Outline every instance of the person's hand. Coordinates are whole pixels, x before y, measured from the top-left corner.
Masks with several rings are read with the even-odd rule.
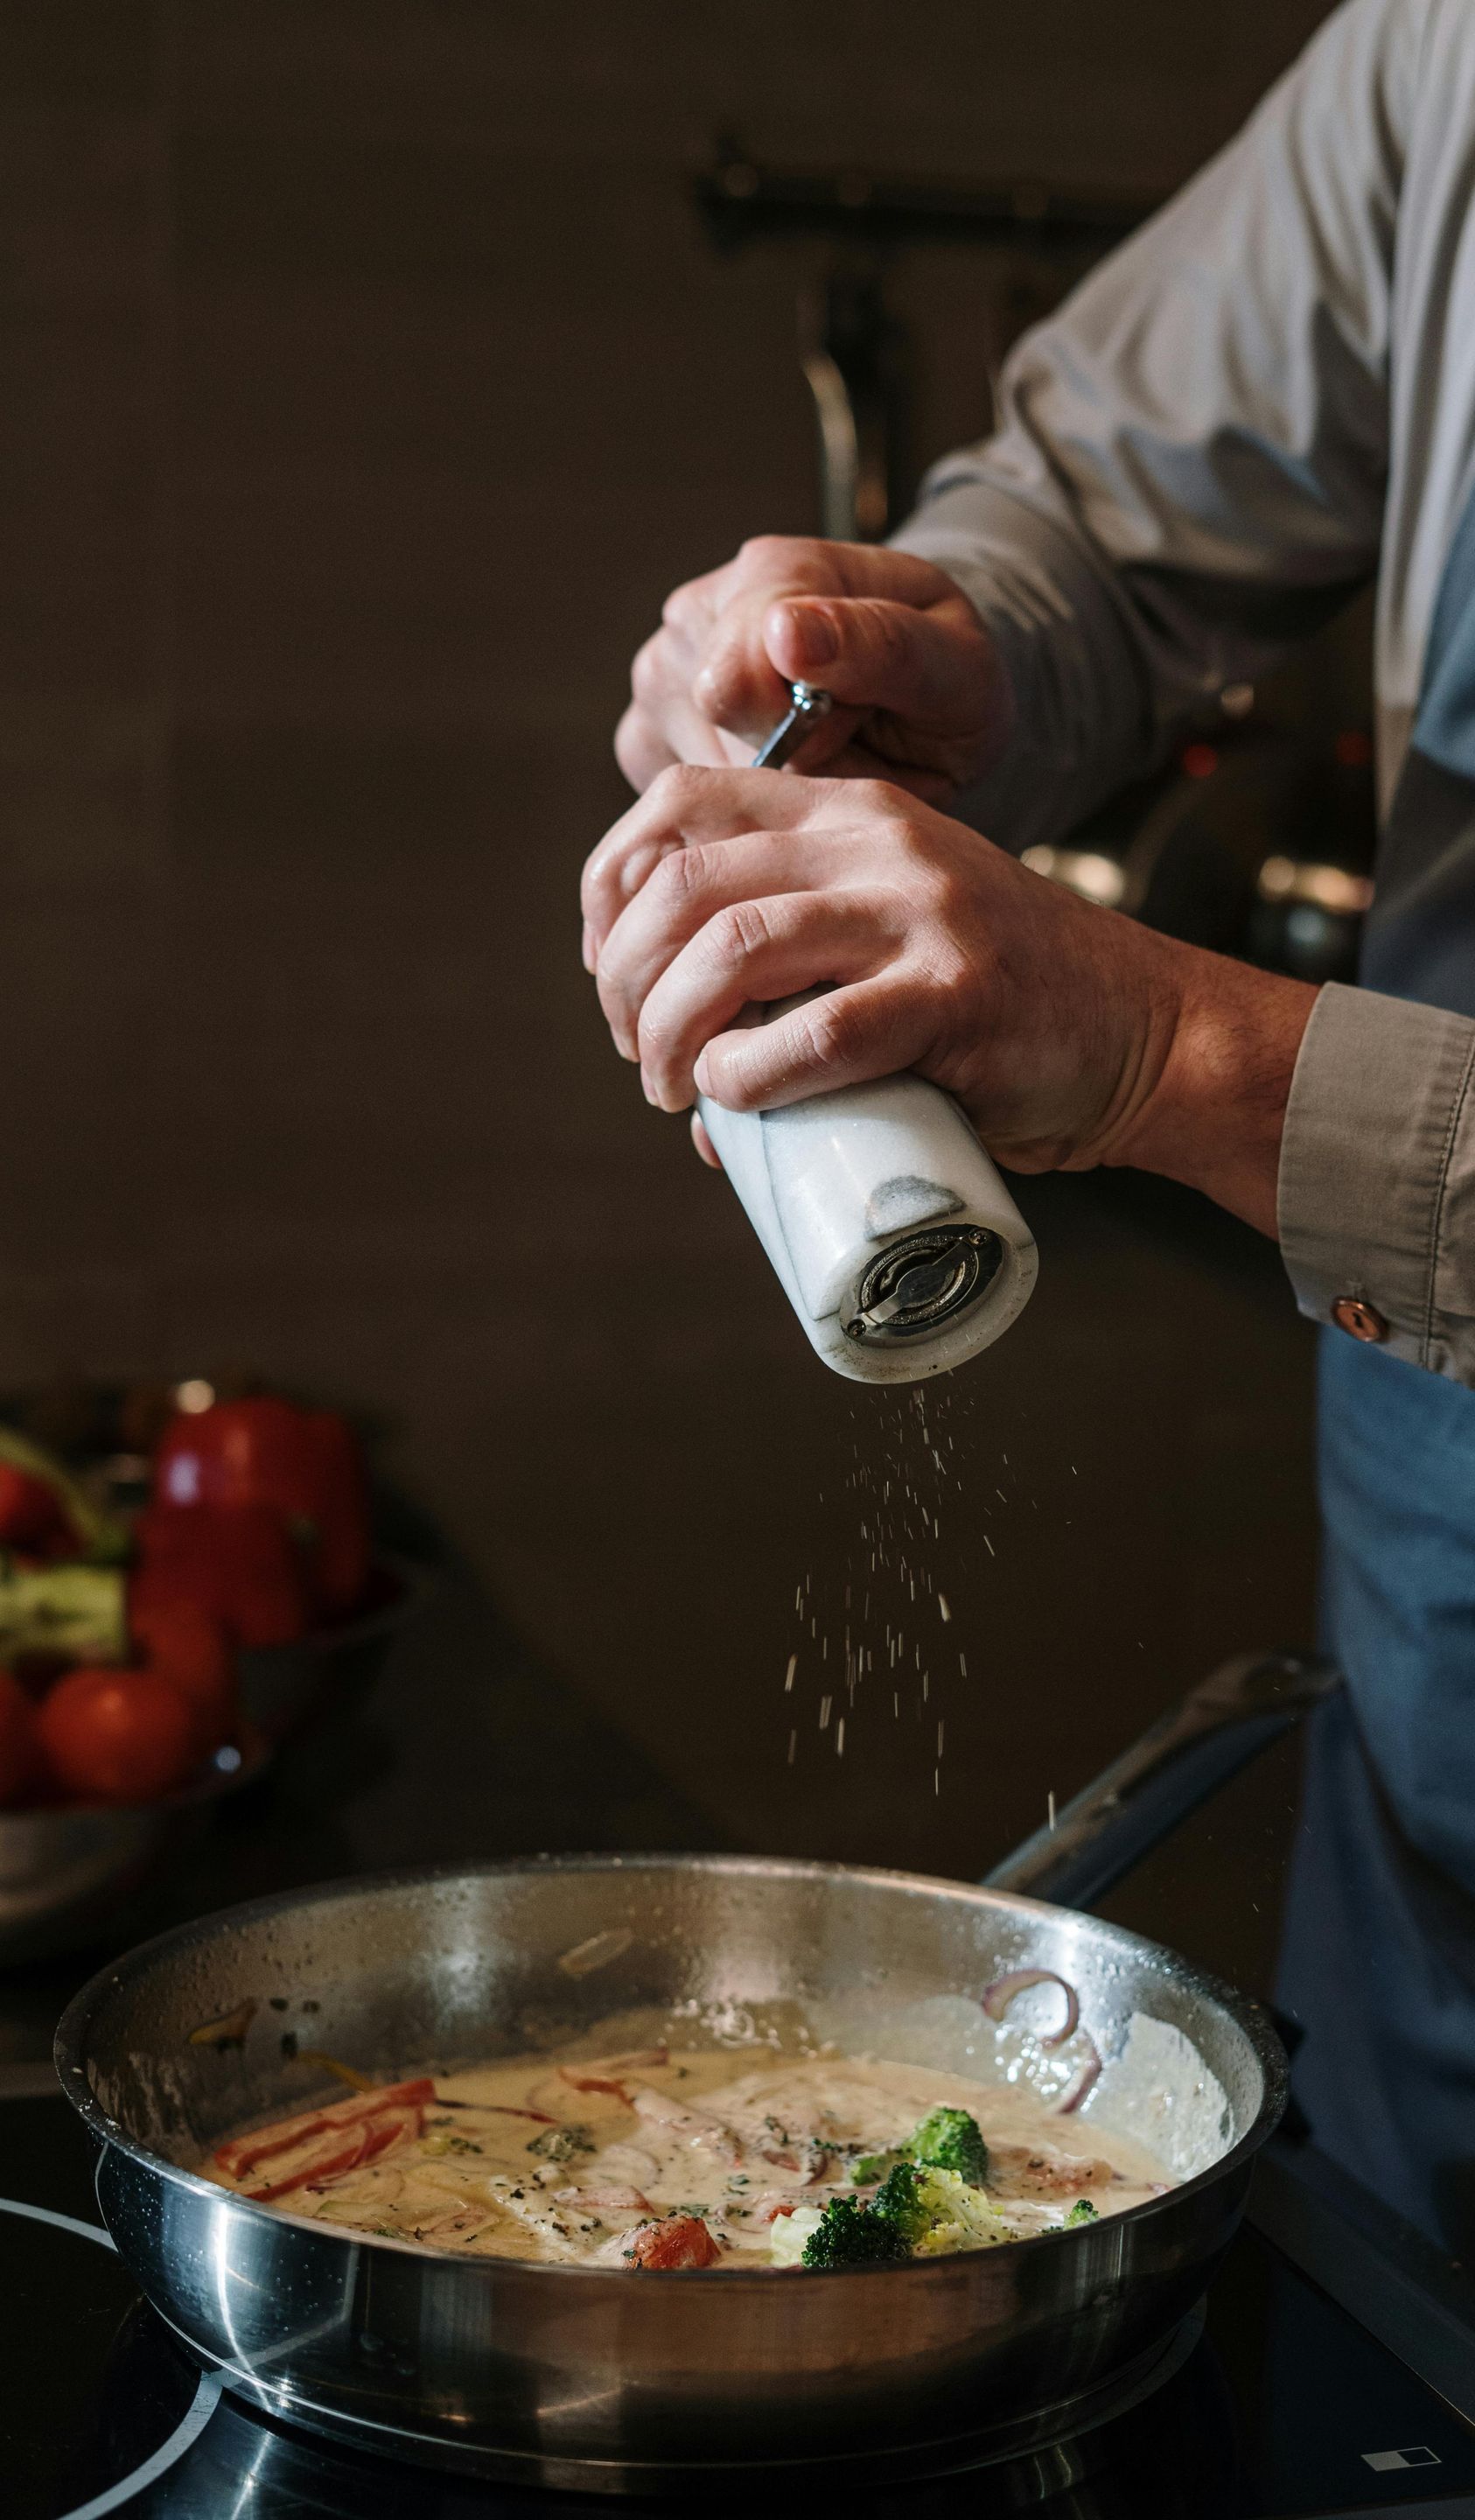
[[[1131,1162],[1194,1184],[1271,1233],[1285,1097],[1315,990],[1167,939],[1119,915],[1084,903],[891,785],[688,767],[665,771],[591,855],[584,874],[585,955],[618,1049],[640,1066],[648,1100],[670,1112],[688,1108],[698,1090],[734,1110],[763,1108],[910,1069],[954,1093],[994,1155],[1021,1172]],[[819,987],[826,992],[761,1025],[739,1023],[744,1010]]]
[[[635,656],[631,700],[615,736],[616,759],[638,791],[674,762],[733,767],[747,761],[788,705],[790,682],[804,679],[829,690],[837,705],[794,756],[797,768],[839,776],[885,776],[916,794],[940,803],[988,766],[1007,741],[1012,701],[1003,664],[973,607],[951,578],[921,559],[889,549],[802,538],[765,537],[746,543],[731,562],[677,589],[664,606],[662,626]]]

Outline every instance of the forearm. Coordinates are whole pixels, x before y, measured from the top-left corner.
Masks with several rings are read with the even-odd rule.
[[[1253,679],[1293,641],[1319,625],[1376,565],[1384,494],[1392,257],[1410,75],[1421,23],[1420,0],[1362,0],[1337,13],[1229,148],[1014,349],[1003,376],[997,434],[937,464],[897,542],[953,574],[995,638],[1014,690],[1017,742],[967,806],[967,818],[1012,848],[1058,832],[1161,755],[1185,716],[1232,681]]]

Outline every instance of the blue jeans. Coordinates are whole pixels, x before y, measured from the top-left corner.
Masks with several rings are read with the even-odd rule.
[[[1323,1335],[1319,1383],[1319,1472],[1324,1533],[1321,1598],[1322,1642],[1347,1673],[1348,1692],[1313,1725],[1277,1993],[1304,2035],[1295,2059],[1295,2089],[1319,2145],[1436,2238],[1464,2255],[1475,2249],[1475,1394],[1329,1331]]]

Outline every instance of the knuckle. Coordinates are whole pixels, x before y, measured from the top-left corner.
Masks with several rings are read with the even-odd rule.
[[[705,789],[709,772],[695,765],[683,762],[674,762],[661,769],[649,792],[662,814],[678,823],[694,810]]]
[[[891,814],[887,819],[887,828],[890,832],[890,844],[916,875],[933,870],[933,850],[925,822],[918,822],[915,814]]]
[[[877,661],[888,668],[907,660],[913,641],[911,626],[895,605],[873,604],[867,607],[866,619],[868,635]]]
[[[765,534],[746,539],[738,553],[738,567],[744,579],[789,578],[810,568],[820,545],[812,538]]]
[[[635,1033],[635,1050],[641,1063],[651,1075],[659,1076],[664,1070],[668,1053],[668,1030],[658,1010],[651,1010],[648,1005],[641,1011]]]
[[[621,720],[617,728],[613,747],[617,765],[632,788],[641,793],[647,788],[665,755],[665,748],[643,714],[632,707]]]
[[[761,905],[750,901],[728,905],[709,923],[708,937],[713,957],[726,968],[739,968],[770,940],[769,923]]]
[[[801,1012],[810,1054],[817,1066],[823,1070],[847,1065],[860,1049],[860,1020],[850,1003],[841,995],[831,993],[815,1001]]]
[[[659,902],[669,912],[676,911],[700,893],[709,874],[708,852],[698,847],[678,847],[665,852],[650,880]]]
[[[687,581],[676,587],[666,598],[662,607],[661,619],[666,627],[684,635],[693,628],[701,610],[701,602],[694,582]]]
[[[646,642],[638,651],[633,660],[631,672],[631,688],[635,700],[642,705],[650,706],[664,695],[666,680],[662,638],[658,632]]]

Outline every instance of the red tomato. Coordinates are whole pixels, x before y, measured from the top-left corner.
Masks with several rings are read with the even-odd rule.
[[[643,2271],[674,2271],[708,2268],[718,2262],[722,2254],[703,2218],[695,2215],[674,2214],[658,2222],[642,2225],[631,2235],[632,2247],[626,2252]]]
[[[156,1455],[154,1493],[158,1506],[180,1508],[214,1507],[267,1508],[276,1515],[300,1549],[314,1598],[330,1612],[350,1609],[368,1583],[370,1543],[367,1490],[357,1442],[345,1420],[329,1412],[309,1412],[270,1395],[214,1404],[202,1412],[179,1414],[167,1425]]]
[[[197,1717],[189,1701],[163,1679],[149,1671],[82,1668],[58,1681],[35,1717],[36,1737],[48,1777],[69,1796],[83,1802],[141,1803],[156,1800],[182,1784],[197,1762]]]
[[[368,1587],[372,1558],[370,1500],[362,1454],[356,1437],[345,1419],[332,1412],[306,1413],[305,1423],[316,1458],[318,1476],[316,1538],[311,1563],[316,1593],[326,1608],[336,1613],[348,1612],[361,1600]]]
[[[58,1494],[43,1479],[9,1462],[0,1461],[0,1546],[27,1556],[53,1557],[66,1554],[76,1548],[79,1542]]]
[[[135,1642],[143,1650],[146,1666],[185,1697],[196,1712],[200,1746],[208,1752],[230,1735],[237,1711],[233,1655],[220,1624],[206,1609],[192,1600],[161,1598],[150,1601],[148,1597],[130,1611],[130,1627]]]
[[[303,1637],[310,1623],[302,1571],[292,1541],[275,1512],[264,1507],[152,1505],[140,1517],[135,1531],[139,1561],[129,1585],[130,1617],[135,1621],[143,1607],[189,1601],[204,1609],[240,1646],[278,1646]]]
[[[0,1670],[0,1808],[20,1801],[37,1777],[38,1762],[35,1737],[35,1711],[25,1691],[8,1671]]]

